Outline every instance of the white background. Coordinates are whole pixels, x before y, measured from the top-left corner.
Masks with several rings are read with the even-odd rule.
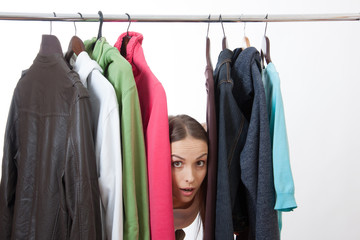
[[[271,43],[271,57],[280,75],[287,125],[292,167],[296,190],[295,194],[298,205],[296,210],[283,216],[282,240],[299,240],[320,239],[335,240],[339,239],[354,240],[360,239],[360,170],[360,79],[359,75],[360,57],[360,22],[316,22],[296,23],[268,23],[267,34]],[[143,47],[148,64],[165,88],[168,100],[168,110],[170,114],[187,113],[201,122],[205,122],[206,101],[205,76],[205,43],[207,23],[132,23],[129,30],[139,32],[144,35]],[[321,0],[306,0],[290,1],[280,0],[268,1],[264,0],[254,1],[207,0],[193,1],[88,1],[20,1],[12,0],[1,4],[1,11],[10,12],[75,13],[79,12],[96,14],[100,10],[105,14],[120,14],[210,14],[214,16],[220,14],[280,14],[315,13],[355,13],[360,11],[360,0],[329,1]],[[39,49],[42,34],[50,34],[50,22],[0,21],[0,77],[1,81],[0,94],[0,146],[3,146],[3,138],[9,106],[14,88],[23,70],[30,66]],[[241,47],[244,30],[244,23],[224,23],[229,49]],[[70,38],[75,34],[73,23],[53,22],[52,33],[58,37],[61,42],[63,50],[66,51]],[[221,49],[222,29],[219,23],[210,24],[211,55],[214,68]],[[260,49],[266,23],[246,23],[246,33],[252,46]],[[103,23],[103,35],[112,46],[119,35],[127,30],[127,23]],[[97,36],[99,23],[77,23],[77,36],[84,40]]]

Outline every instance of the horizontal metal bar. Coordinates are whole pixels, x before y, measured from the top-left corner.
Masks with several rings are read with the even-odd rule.
[[[341,14],[335,13],[337,14],[280,14],[248,15],[243,14],[237,15],[211,15],[209,20],[209,15],[130,15],[131,21],[134,22],[210,22],[278,22],[294,22],[317,21],[360,21],[360,13]],[[28,13],[6,12],[0,12],[0,20],[36,21],[54,21],[99,22],[99,14],[82,14],[76,13],[72,14],[64,13]],[[103,14],[103,22],[127,22],[129,17],[125,14]]]

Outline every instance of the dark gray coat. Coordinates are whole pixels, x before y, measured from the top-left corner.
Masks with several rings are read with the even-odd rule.
[[[232,70],[231,75],[238,87],[240,93],[236,95],[240,108],[249,122],[249,126],[245,145],[240,156],[241,180],[246,189],[246,195],[249,223],[249,234],[248,239],[266,240],[264,239],[275,240],[279,239],[279,231],[277,217],[277,213],[274,209],[275,201],[275,196],[272,161],[270,133],[269,128],[269,124],[264,87],[262,82],[260,58],[259,52],[255,48],[250,47],[237,54],[241,50],[235,49],[232,61]]]

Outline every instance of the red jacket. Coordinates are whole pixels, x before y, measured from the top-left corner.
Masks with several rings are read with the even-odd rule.
[[[146,62],[141,44],[143,39],[142,34],[134,32],[129,32],[130,39],[126,47],[126,59],[132,66],[139,97],[145,138],[149,189],[150,222],[151,240],[164,239],[170,240],[175,238],[174,230],[173,217],[172,190],[171,161],[167,106],[166,94],[162,85],[152,72]],[[121,52],[121,47],[123,40],[127,33],[123,33],[118,39],[114,46]]]

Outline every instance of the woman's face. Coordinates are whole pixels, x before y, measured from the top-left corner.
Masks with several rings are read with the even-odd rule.
[[[203,181],[207,171],[207,161],[208,147],[206,142],[189,136],[184,139],[171,143],[172,171],[172,182],[173,208],[187,208],[191,204]]]

